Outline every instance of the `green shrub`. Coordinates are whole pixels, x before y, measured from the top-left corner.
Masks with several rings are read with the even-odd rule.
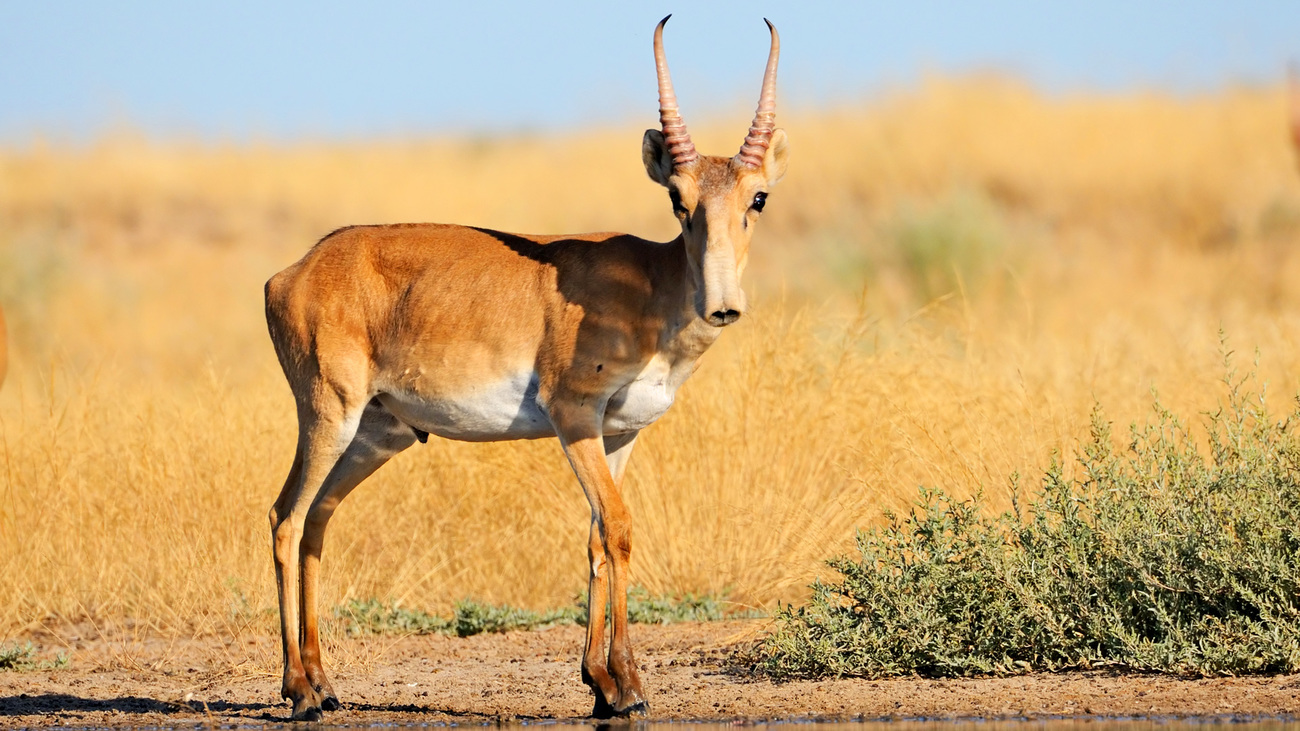
[[[785,677],[1007,674],[1105,665],[1188,674],[1228,674],[1300,671],[1300,472],[1299,407],[1281,422],[1269,415],[1263,394],[1246,391],[1253,378],[1237,380],[1228,367],[1226,406],[1205,415],[1204,448],[1180,420],[1156,403],[1152,424],[1133,428],[1125,450],[1117,449],[1108,423],[1094,410],[1091,431],[1073,478],[1054,459],[1029,505],[989,518],[976,499],[957,502],[938,490],[924,490],[910,515],[857,536],[858,555],[828,562],[842,577],[837,583],[816,583],[808,606],[780,610],[776,629],[745,660],[772,677]]]

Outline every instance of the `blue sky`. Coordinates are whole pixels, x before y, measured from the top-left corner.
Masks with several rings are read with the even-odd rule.
[[[775,22],[783,39],[780,102],[805,107],[873,96],[914,83],[925,74],[1001,70],[1048,91],[1162,89],[1183,93],[1214,89],[1230,83],[1275,83],[1288,57],[1300,57],[1300,2],[1254,0],[1131,2],[1107,0],[1074,3],[1011,1],[642,3],[436,2],[87,2],[0,0],[0,142],[19,143],[34,137],[81,140],[123,125],[162,137],[283,140],[550,130],[577,123],[654,123],[657,109],[650,46],[652,27],[665,13],[674,12],[665,39],[682,107],[688,118],[754,105],[767,48],[763,15]]]

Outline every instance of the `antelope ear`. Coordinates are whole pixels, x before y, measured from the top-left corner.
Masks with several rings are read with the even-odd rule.
[[[789,148],[787,135],[784,130],[778,128],[772,132],[769,144],[764,157],[763,166],[763,171],[769,185],[773,185],[781,179],[787,172]]]
[[[652,180],[661,185],[667,187],[669,179],[673,172],[673,162],[663,134],[658,130],[650,129],[645,132],[643,139],[642,155],[645,168],[647,173]]]

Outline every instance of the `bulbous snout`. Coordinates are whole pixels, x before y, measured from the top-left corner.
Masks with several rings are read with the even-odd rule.
[[[733,248],[728,240],[710,242],[703,256],[702,276],[703,286],[699,302],[699,314],[708,324],[720,328],[736,322],[744,312],[746,301],[739,282],[739,273]]]
[[[743,291],[739,288],[738,276],[734,269],[722,269],[723,275],[714,277],[706,283],[700,314],[709,325],[720,328],[735,323],[746,310],[746,301]]]

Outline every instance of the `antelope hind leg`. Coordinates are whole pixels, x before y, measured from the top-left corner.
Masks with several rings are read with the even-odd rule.
[[[411,446],[417,439],[416,433],[385,410],[377,400],[372,400],[365,408],[356,434],[325,480],[312,504],[305,521],[301,556],[303,641],[301,653],[304,670],[309,683],[320,699],[320,709],[332,711],[341,707],[338,698],[328,679],[321,660],[317,598],[318,575],[325,530],[337,507],[350,492],[392,457]]]

